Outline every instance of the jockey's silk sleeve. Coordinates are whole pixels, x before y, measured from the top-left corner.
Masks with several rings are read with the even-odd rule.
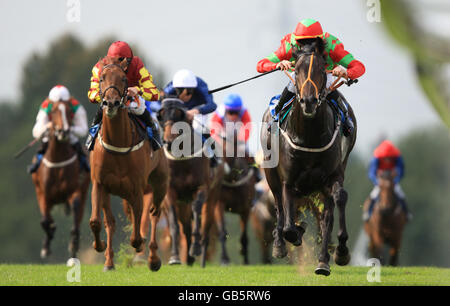
[[[88,98],[91,103],[99,103],[101,102],[101,98],[99,94],[99,68],[95,65],[92,70],[92,74],[90,84],[90,88],[88,92]]]
[[[139,86],[137,86],[138,89],[141,96],[147,101],[155,101],[159,100],[160,96],[160,93],[156,86],[153,83],[153,78],[152,76],[145,67],[143,67],[139,69]]]
[[[49,121],[49,118],[47,114],[44,110],[40,109],[37,115],[35,125],[34,125],[32,130],[32,134],[35,139],[39,138],[46,130],[46,126]]]
[[[365,68],[362,62],[355,59],[353,55],[344,49],[344,46],[338,38],[328,33],[324,33],[322,37],[325,42],[325,52],[327,56],[326,70],[331,70],[337,66],[340,65],[347,68],[347,73],[350,79],[357,79],[365,73]],[[281,43],[278,49],[267,57],[259,61],[257,65],[257,71],[261,73],[270,71],[276,68],[276,65],[283,60],[295,61],[292,50],[299,47],[293,35],[289,34],[281,39]]]
[[[370,164],[368,174],[369,179],[371,180],[374,185],[378,185],[377,176],[377,171],[379,163],[379,159],[374,157],[371,161]]]
[[[75,113],[72,121],[72,125],[70,129],[71,131],[76,137],[81,138],[86,136],[88,132],[87,115],[85,110],[83,106],[79,105]]]
[[[257,64],[257,71],[261,73],[270,71],[275,69],[277,64],[283,60],[289,60],[293,61],[292,54],[292,45],[290,44],[290,40],[291,34],[287,34],[281,41],[281,43],[278,49],[267,57],[261,60]]]

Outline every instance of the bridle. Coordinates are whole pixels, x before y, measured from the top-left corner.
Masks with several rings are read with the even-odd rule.
[[[319,107],[326,98],[329,93],[329,92],[326,88],[326,71],[323,72],[324,76],[324,81],[320,90],[318,88],[317,84],[312,80],[311,76],[312,70],[315,54],[314,52],[310,53],[305,53],[301,55],[310,55],[310,63],[309,65],[307,78],[302,84],[299,91],[296,80],[292,80],[294,85],[295,83],[296,93],[296,98],[298,102],[304,101],[303,100],[304,96],[303,92],[306,85],[306,84],[310,83],[313,85],[315,92],[315,97],[318,101],[318,103],[317,107]]]
[[[116,90],[119,94],[121,98],[121,99],[118,105],[114,105],[117,106],[123,106],[127,95],[128,81],[127,77],[125,76],[122,80],[124,83],[124,88],[122,92],[120,90],[117,86],[113,85],[108,86],[106,89],[102,90],[101,84],[104,80],[100,79],[99,90],[99,94],[103,103],[104,106],[108,103],[104,100],[104,96],[108,90],[112,89]],[[100,75],[103,73],[104,69],[110,68],[116,66],[114,67],[118,67],[125,73],[124,69],[119,65],[117,64],[108,64],[103,67],[100,73]]]
[[[182,101],[180,99],[176,98],[167,98],[162,101],[160,110],[159,110],[157,115],[158,121],[160,121],[164,127],[170,124],[173,124],[173,120],[168,120],[165,122],[161,122],[165,119],[161,117],[161,112],[162,110],[171,109],[177,109],[181,111],[182,111],[183,115],[181,120],[185,118],[186,114],[186,107]]]

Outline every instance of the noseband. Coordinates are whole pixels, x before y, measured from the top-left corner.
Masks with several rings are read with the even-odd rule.
[[[99,94],[103,103],[105,103],[104,96],[109,89],[113,89],[117,91],[119,94],[121,98],[119,106],[125,105],[123,104],[127,94],[128,82],[126,75],[123,79],[124,85],[125,83],[124,89],[121,93],[120,89],[117,86],[113,85],[109,86],[105,89],[102,92],[101,83],[103,81],[100,81],[99,92]],[[125,74],[125,72],[121,66],[117,64],[108,64],[103,67],[101,72],[100,75],[102,73],[104,69],[110,68],[116,66],[114,67],[119,67]]]

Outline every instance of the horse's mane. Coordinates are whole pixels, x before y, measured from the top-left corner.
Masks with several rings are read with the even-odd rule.
[[[294,47],[293,52],[294,57],[296,58],[296,62],[298,61],[301,56],[309,54],[316,53],[323,56],[320,57],[325,61],[326,61],[325,49],[326,47],[326,41],[321,38],[312,38],[310,39],[306,39],[302,40],[302,43],[300,48],[296,47]]]

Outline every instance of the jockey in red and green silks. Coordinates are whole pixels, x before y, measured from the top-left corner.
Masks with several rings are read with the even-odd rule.
[[[257,64],[257,71],[261,73],[273,70],[277,68],[290,71],[294,74],[293,69],[293,64],[296,59],[293,53],[294,48],[301,49],[303,45],[311,43],[314,40],[321,39],[325,44],[326,62],[327,64],[326,69],[333,72],[327,75],[327,88],[331,85],[335,77],[341,77],[348,78],[352,80],[357,79],[365,73],[365,68],[363,64],[355,58],[352,54],[345,50],[342,42],[336,37],[328,33],[323,31],[320,23],[313,19],[305,19],[299,22],[294,32],[284,36],[278,49],[267,57],[261,60]],[[282,106],[292,98],[295,94],[295,85],[290,82],[281,95],[279,103],[276,109],[278,113]],[[340,94],[335,91],[329,95],[328,99],[334,99],[338,102]],[[346,120],[348,124],[352,124],[350,120]],[[343,106],[345,113],[345,102]]]

